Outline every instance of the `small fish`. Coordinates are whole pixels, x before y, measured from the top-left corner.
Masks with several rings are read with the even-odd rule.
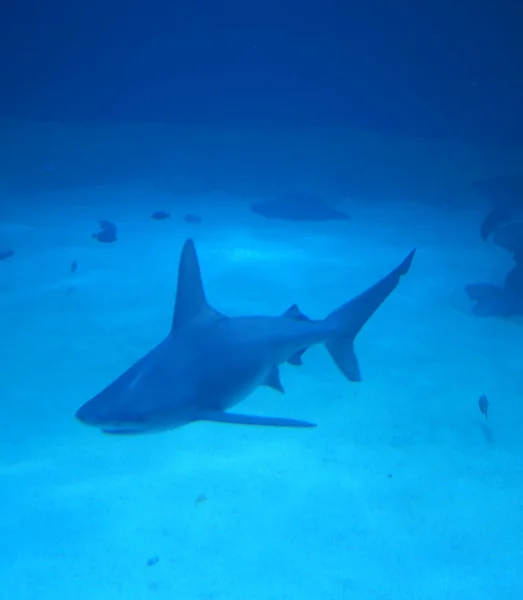
[[[100,220],[99,223],[100,231],[92,234],[93,238],[102,243],[111,243],[117,241],[117,229],[116,225],[112,222],[107,220]]]
[[[198,215],[191,213],[186,213],[183,218],[186,223],[195,224],[200,224],[202,223],[202,219]]]
[[[204,493],[200,493],[195,500],[194,504],[196,506],[202,503],[207,501],[207,498],[205,494]]]
[[[76,260],[72,262],[70,268],[70,272],[73,273],[77,270],[78,266],[78,264]]]
[[[100,220],[98,221],[100,229],[104,231],[112,231],[116,233],[117,229],[117,228],[116,224],[111,221],[107,220]]]
[[[151,214],[151,218],[154,220],[164,220],[170,218],[170,214],[167,212],[161,210],[157,210],[159,211],[156,211]]]
[[[102,243],[112,243],[118,240],[116,233],[110,230],[103,230],[92,234],[93,238]]]
[[[3,250],[5,251],[0,251],[0,260],[6,260],[14,256],[14,251],[10,250]]]
[[[146,565],[149,567],[151,567],[159,563],[159,557],[156,555],[147,560]]]
[[[478,400],[478,404],[480,412],[484,415],[486,420],[488,420],[488,416],[489,402],[487,396],[484,394],[480,396]]]

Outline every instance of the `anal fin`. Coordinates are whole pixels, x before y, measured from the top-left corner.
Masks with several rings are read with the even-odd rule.
[[[271,370],[266,379],[263,385],[270,387],[275,390],[281,393],[285,393],[285,389],[284,389],[280,379],[279,370],[277,366],[274,366]]]
[[[299,351],[292,355],[287,361],[287,363],[288,363],[295,366],[299,366],[303,365],[302,356],[307,349],[307,348],[304,349]]]
[[[316,427],[316,424],[304,421],[286,418],[249,415],[217,411],[201,411],[195,420],[233,424],[242,425],[250,425],[274,427],[283,427],[306,428]]]

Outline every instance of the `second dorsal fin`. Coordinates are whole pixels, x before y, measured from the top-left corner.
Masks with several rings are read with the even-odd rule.
[[[288,318],[299,321],[305,321],[310,322],[311,320],[305,315],[301,312],[297,304],[293,304],[284,312],[282,316]]]

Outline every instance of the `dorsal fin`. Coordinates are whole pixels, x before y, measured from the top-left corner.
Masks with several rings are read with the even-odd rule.
[[[177,290],[172,325],[172,330],[179,329],[196,320],[201,321],[205,321],[224,317],[212,308],[208,303],[205,296],[198,259],[193,239],[188,238],[185,242],[181,252],[178,270],[178,277]]]
[[[295,303],[284,312],[282,316],[288,318],[299,321],[310,321],[310,319],[300,311],[299,307]]]

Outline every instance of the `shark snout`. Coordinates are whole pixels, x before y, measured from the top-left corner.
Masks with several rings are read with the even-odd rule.
[[[99,402],[97,398],[87,402],[78,409],[75,414],[76,419],[85,425],[98,428],[105,433],[138,433],[143,432],[150,428],[145,417],[139,414],[129,414],[125,411],[118,410],[103,402]]]
[[[76,411],[75,416],[79,421],[86,425],[102,428],[109,425],[113,426],[120,425],[122,421],[126,420],[123,414],[108,403],[96,399],[92,399],[84,404]]]
[[[75,418],[81,422],[86,425],[95,426],[102,424],[103,420],[97,415],[97,411],[94,410],[92,405],[88,402],[80,407],[75,414]]]

